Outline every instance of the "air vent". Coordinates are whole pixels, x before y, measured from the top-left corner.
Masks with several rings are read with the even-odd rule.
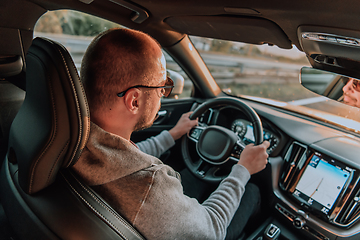
[[[334,221],[335,223],[345,227],[349,226],[360,218],[360,188],[355,195],[351,200],[350,202],[338,216]]]
[[[292,143],[287,152],[285,156],[285,160],[287,164],[285,165],[281,180],[280,186],[285,190],[289,190],[290,186],[294,185],[292,184],[294,180],[294,176],[297,176],[300,170],[304,165],[305,162],[307,158],[306,151],[307,153],[307,147],[304,145],[297,142],[293,142],[295,143]]]

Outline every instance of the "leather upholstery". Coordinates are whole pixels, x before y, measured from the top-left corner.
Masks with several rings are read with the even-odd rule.
[[[75,67],[69,54],[64,47],[48,39],[37,38],[33,41],[26,58],[27,68],[26,77],[27,83],[25,100],[10,129],[9,149],[0,173],[0,190],[1,202],[10,224],[16,234],[16,239],[85,239],[89,240],[104,239],[127,239],[131,240],[144,239],[141,235],[89,187],[84,184],[69,168],[76,162],[86,144],[89,133],[89,112],[85,95]]]
[[[26,96],[24,102],[12,124],[9,141],[10,157],[10,162],[18,162],[19,168],[19,182],[24,191],[30,194],[35,193],[51,184],[54,180],[60,168],[72,165],[80,155],[88,138],[90,119],[85,94],[73,63],[65,48],[49,40],[38,38],[33,41],[26,58],[27,67],[26,80]]]

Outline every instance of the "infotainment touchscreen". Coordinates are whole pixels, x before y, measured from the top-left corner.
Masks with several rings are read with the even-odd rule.
[[[351,175],[350,172],[336,164],[335,161],[328,161],[319,156],[314,154],[311,159],[302,176],[297,184],[293,195],[302,202],[303,202],[315,209],[319,210],[327,215],[332,208],[337,198],[347,182]]]

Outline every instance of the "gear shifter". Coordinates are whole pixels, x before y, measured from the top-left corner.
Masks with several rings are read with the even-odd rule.
[[[277,240],[279,238],[280,234],[280,228],[275,225],[271,223],[270,223],[266,229],[264,233],[264,238],[262,239],[271,240]]]

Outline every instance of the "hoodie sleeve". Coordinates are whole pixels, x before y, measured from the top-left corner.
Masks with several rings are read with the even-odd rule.
[[[159,135],[152,137],[140,142],[136,143],[137,147],[138,146],[141,151],[158,158],[166,151],[176,144],[175,143],[175,142],[171,135],[168,131],[162,131]]]
[[[235,213],[238,208],[250,175],[246,168],[240,165],[235,165],[232,170],[229,176],[222,181],[217,189],[209,197],[202,205],[196,199],[190,198],[183,194],[183,190],[180,182],[173,170],[165,166],[155,172],[150,189],[133,223],[136,228],[141,229],[142,234],[148,239],[212,239],[217,240],[224,239],[226,235],[226,231]]]

